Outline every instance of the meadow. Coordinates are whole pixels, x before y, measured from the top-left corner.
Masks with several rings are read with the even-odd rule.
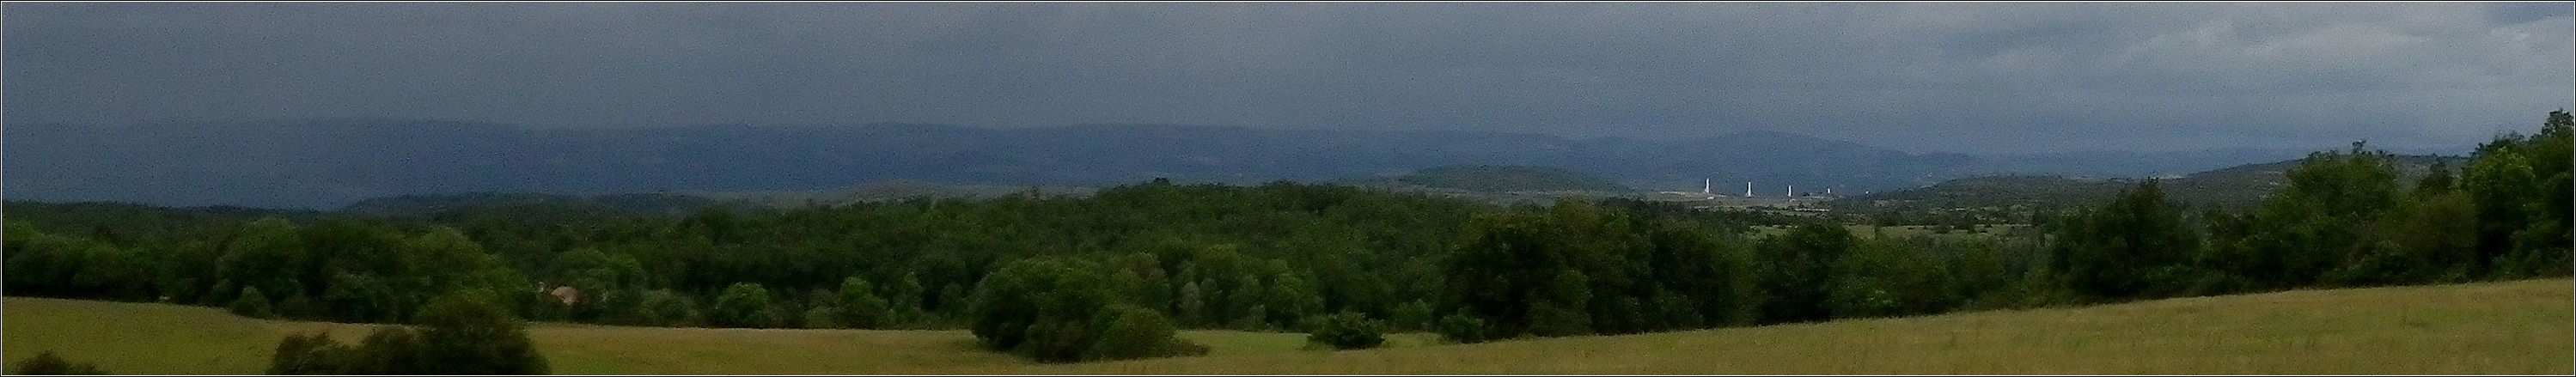
[[[1979,312],[1633,335],[1527,339],[1467,345],[1438,344],[1426,334],[1392,334],[1388,349],[1331,352],[1307,347],[1302,334],[1186,330],[1181,336],[1212,346],[1210,356],[1048,366],[978,349],[965,331],[689,329],[623,327],[539,323],[530,331],[559,374],[2238,374],[2571,374],[2576,296],[2568,278],[2470,284],[2296,291],[2162,300],[2084,307]],[[278,338],[291,333],[327,329],[346,341],[362,337],[369,325],[259,320],[229,315],[217,309],[169,305],[11,297],[0,299],[0,356],[13,362],[49,349],[77,362],[90,362],[122,374],[257,374]]]

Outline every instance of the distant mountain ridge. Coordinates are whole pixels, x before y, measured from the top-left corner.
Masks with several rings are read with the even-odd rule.
[[[1408,187],[1460,190],[1478,192],[1571,191],[1587,191],[1623,193],[1635,190],[1610,181],[1558,168],[1521,166],[1453,165],[1425,169],[1405,175],[1373,180],[1353,180],[1344,182],[1363,186]]]
[[[2087,178],[2079,177],[2018,175],[1962,178],[1924,187],[1872,193],[1838,199],[1831,204],[1839,211],[1859,211],[2026,206],[2040,208],[2060,208],[2079,205],[2096,205],[2139,183],[2139,178]],[[2249,164],[2160,179],[2159,186],[2169,199],[2190,208],[2215,207],[2243,210],[2251,208],[2289,183],[2285,173],[2299,165],[2300,159]],[[2396,160],[2401,182],[2408,185],[2428,173],[2436,160],[2444,161],[2455,171],[2466,164],[2466,157],[2426,155],[2397,155]]]
[[[1641,189],[1697,187],[1705,180],[1778,184],[1856,191],[1922,186],[1952,178],[2013,173],[2115,175],[2146,171],[2192,171],[2274,159],[2057,163],[2081,158],[1912,153],[1781,132],[1757,131],[1681,140],[1574,139],[1534,134],[1463,131],[1371,131],[1156,125],[1088,125],[1011,129],[892,123],[853,125],[757,126],[737,125],[610,129],[540,129],[493,123],[365,119],[158,124],[133,127],[92,127],[58,124],[12,124],[2,139],[9,199],[48,201],[117,201],[179,206],[218,205],[328,209],[375,197],[476,192],[535,192],[569,194],[705,191],[828,190],[901,180],[953,185],[1101,187],[1165,178],[1177,181],[1251,184],[1275,180],[1320,181],[1455,165],[1507,165],[1558,168]]]

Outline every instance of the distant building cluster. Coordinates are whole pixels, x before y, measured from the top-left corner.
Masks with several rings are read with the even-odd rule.
[[[1821,192],[1798,192],[1793,184],[1785,185],[1781,194],[1776,196],[1764,196],[1757,194],[1755,182],[1746,182],[1745,191],[1740,195],[1730,195],[1714,192],[1714,179],[1704,179],[1702,190],[1697,192],[1677,191],[1662,191],[1650,196],[1650,200],[1668,201],[1707,202],[1692,208],[1709,209],[1743,209],[1774,210],[1810,214],[1829,212],[1830,209],[1820,206],[1818,202],[1836,198],[1830,187]]]

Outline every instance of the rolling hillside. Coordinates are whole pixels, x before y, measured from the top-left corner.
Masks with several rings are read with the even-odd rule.
[[[1210,356],[1047,366],[973,348],[971,335],[960,331],[677,329],[538,324],[531,333],[558,373],[575,374],[2553,374],[2571,373],[2571,318],[2576,292],[2565,279],[2451,285],[2303,291],[2163,300],[2089,307],[1986,312],[1634,335],[1538,339],[1466,345],[1430,345],[1419,335],[1397,335],[1394,348],[1358,351],[1302,350],[1298,334],[1189,331],[1182,335],[1216,347]],[[114,373],[245,374],[258,372],[278,338],[299,331],[330,329],[345,340],[361,338],[367,325],[266,321],[231,316],[213,308],[10,297],[0,304],[0,357],[15,361],[49,349],[77,362],[94,362]]]

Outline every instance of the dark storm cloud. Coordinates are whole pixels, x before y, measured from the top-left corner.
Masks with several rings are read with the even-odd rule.
[[[1311,128],[1478,129],[1582,136],[1693,137],[1747,129],[1784,130],[1916,150],[2154,149],[2229,146],[2312,148],[2363,139],[2397,146],[2475,143],[2500,130],[2532,130],[2541,113],[2576,103],[2569,3],[2166,4],[1838,3],[770,3],[295,3],[243,4],[11,3],[4,8],[7,120],[112,123],[146,120],[377,117],[475,120],[552,127],[653,126],[722,123],[782,124],[893,121],[995,126],[1043,126],[1082,123],[1169,123]]]

